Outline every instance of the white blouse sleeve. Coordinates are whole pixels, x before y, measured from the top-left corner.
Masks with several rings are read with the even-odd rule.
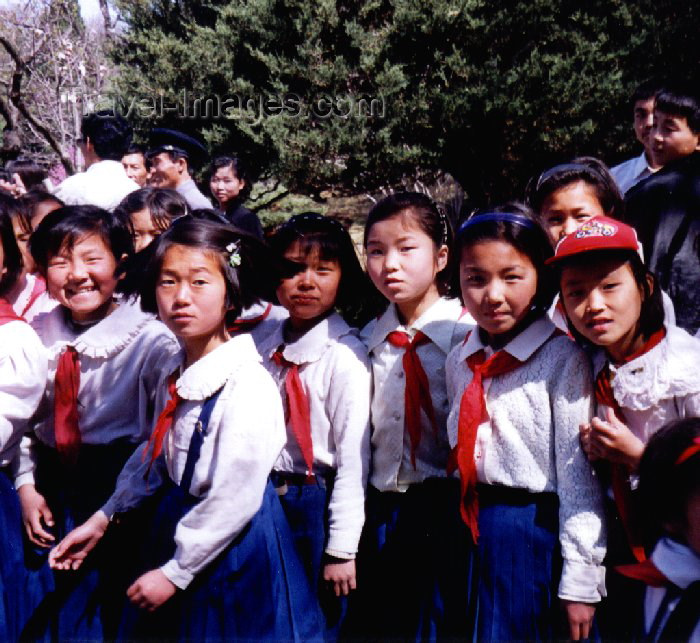
[[[337,471],[328,509],[329,532],[326,550],[328,554],[343,557],[356,554],[364,519],[364,507],[366,483],[369,472],[370,449],[369,440],[369,414],[371,377],[366,352],[358,339],[352,347],[342,343],[336,347],[328,403],[328,413],[335,442]]]
[[[0,466],[7,466],[14,458],[29,419],[36,411],[43,394],[47,378],[48,356],[38,337],[29,325],[21,321],[14,321],[4,325],[0,334],[2,349],[0,353]]]
[[[229,382],[216,404],[208,430],[208,438],[214,441],[212,462],[199,461],[195,469],[206,468],[210,481],[209,489],[200,500],[178,523],[175,533],[176,550],[173,558],[160,568],[178,588],[185,589],[196,574],[201,571],[234,540],[260,508],[269,474],[286,441],[286,431],[280,395],[270,375],[260,367],[236,373],[237,380],[233,384]]]
[[[601,488],[581,448],[579,438],[579,425],[591,421],[593,406],[592,378],[590,363],[584,352],[578,349],[574,351],[566,351],[564,360],[557,369],[552,393],[557,489],[560,502],[559,517],[563,567],[559,590],[559,597],[567,600],[590,603],[599,601],[605,594],[604,583],[605,573],[602,563],[605,553],[605,532],[603,518],[603,502]]]

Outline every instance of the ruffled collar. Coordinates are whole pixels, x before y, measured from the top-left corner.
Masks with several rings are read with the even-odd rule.
[[[647,410],[663,400],[700,393],[700,379],[697,372],[700,361],[700,340],[691,336],[685,330],[669,324],[666,337],[649,351],[625,364],[615,366],[611,364],[612,388],[615,399],[622,407],[634,410]],[[604,349],[598,349],[593,358],[594,372],[596,376],[605,366],[607,359]]]
[[[31,323],[50,351],[58,343],[61,347],[67,344],[73,346],[78,353],[95,358],[107,358],[120,352],[138,336],[144,326],[155,319],[153,315],[143,312],[138,301],[121,301],[114,311],[96,324],[83,330],[66,320],[65,306],[58,306],[48,313],[38,315]]]
[[[447,299],[441,297],[410,326],[403,325],[399,319],[395,304],[389,304],[388,308],[376,321],[370,331],[367,343],[368,350],[373,350],[386,340],[387,336],[393,331],[403,331],[413,337],[420,330],[445,353],[449,353],[452,347],[455,334],[455,325],[458,320],[465,324],[465,332],[467,327],[473,326],[473,320],[468,313],[463,312],[462,307],[456,299]]]
[[[285,323],[279,323],[273,334],[260,345],[260,353],[270,358],[280,346],[284,344],[283,357],[287,360],[298,365],[318,361],[325,353],[329,344],[346,335],[357,333],[342,318],[339,314],[334,312],[316,325],[294,342],[285,343],[284,336]]]
[[[247,334],[241,334],[232,338],[203,357],[183,371],[176,382],[177,391],[181,398],[192,400],[204,400],[223,387],[235,372],[248,366],[253,362],[261,363],[261,359],[256,349],[252,338]],[[185,357],[184,350],[173,358],[166,372],[170,374],[183,365]]]
[[[665,576],[675,585],[681,589],[685,589],[693,582],[700,580],[700,556],[687,546],[669,538],[662,538],[655,547],[650,559],[661,573]]]
[[[542,315],[530,324],[521,332],[501,349],[522,362],[527,361],[557,330],[556,326],[547,315]],[[470,356],[488,347],[482,340],[479,332],[476,329],[468,335],[459,352],[459,361],[465,360]]]

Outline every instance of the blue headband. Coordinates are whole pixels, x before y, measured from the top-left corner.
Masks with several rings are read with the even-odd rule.
[[[482,223],[499,222],[507,222],[531,229],[539,229],[539,225],[532,220],[522,215],[506,212],[490,212],[475,215],[462,223],[458,231],[457,236],[461,236],[468,228]]]

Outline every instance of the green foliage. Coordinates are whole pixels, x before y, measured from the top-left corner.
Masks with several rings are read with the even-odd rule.
[[[372,0],[361,2],[354,0],[119,0],[120,10],[128,27],[114,57],[121,66],[120,91],[126,104],[134,97],[162,97],[165,106],[180,104],[180,111],[131,110],[143,128],[162,123],[201,134],[214,149],[235,150],[252,158],[259,169],[280,178],[289,189],[317,197],[324,190],[355,192],[390,184],[415,171],[449,171],[463,186],[472,200],[482,203],[519,196],[527,178],[549,164],[582,154],[595,154],[613,163],[635,152],[628,98],[634,86],[653,73],[698,74],[698,6],[690,0],[589,0],[585,3],[572,0]],[[216,118],[195,112],[194,97],[241,97],[244,103]],[[335,115],[326,118],[324,97],[340,98]],[[286,100],[288,110],[259,106],[267,99]]]

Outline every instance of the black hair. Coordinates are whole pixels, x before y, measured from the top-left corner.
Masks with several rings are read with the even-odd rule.
[[[43,181],[47,178],[48,174],[46,170],[30,159],[19,159],[11,161],[6,164],[5,168],[10,175],[14,174],[18,174],[23,184],[27,190],[42,186]]]
[[[137,144],[133,143],[123,152],[122,158],[125,156],[138,154],[142,156],[144,160],[144,166],[147,170],[150,169],[150,163],[147,156],[144,146]]]
[[[241,203],[245,201],[248,197],[252,188],[252,183],[247,164],[238,156],[233,155],[229,156],[220,156],[215,158],[212,162],[208,173],[209,179],[208,183],[218,169],[230,167],[238,181],[244,181],[244,185],[241,189],[235,201]]]
[[[555,166],[543,172],[537,177],[530,180],[526,189],[526,196],[528,204],[537,216],[541,215],[543,205],[547,198],[562,187],[582,181],[592,187],[601,206],[606,216],[620,220],[624,218],[624,199],[615,181],[606,165],[598,159],[593,157],[578,157],[567,163]]]
[[[534,315],[546,312],[551,305],[557,290],[553,272],[544,262],[554,254],[547,234],[533,217],[525,217],[527,225],[508,220],[487,219],[479,222],[477,213],[469,225],[462,224],[457,234],[454,248],[456,261],[461,262],[461,257],[464,249],[480,242],[499,241],[507,243],[529,259],[537,272],[537,287],[532,303]],[[505,213],[523,216],[522,203],[518,212]],[[499,212],[503,208],[496,208],[493,212]]]
[[[115,214],[123,220],[132,234],[134,233],[130,217],[134,213],[144,209],[149,211],[152,222],[158,230],[163,231],[169,227],[173,220],[188,213],[189,209],[186,201],[176,190],[163,188],[145,187],[129,193],[120,203],[115,210]]]
[[[652,98],[655,98],[659,92],[664,88],[664,82],[658,78],[652,78],[644,81],[637,86],[631,95],[630,102],[632,108],[634,108],[635,104],[640,101],[645,101]]]
[[[240,316],[242,310],[262,300],[272,300],[283,264],[275,260],[268,247],[260,240],[229,225],[205,218],[187,215],[178,219],[144,251],[138,254],[145,257],[145,265],[138,281],[130,280],[139,289],[126,294],[140,294],[142,310],[157,314],[156,287],[166,252],[173,246],[179,245],[211,253],[216,257],[226,284],[226,307],[230,310],[225,317],[232,320]]]
[[[668,423],[651,436],[642,456],[639,468],[639,483],[636,502],[641,511],[634,512],[640,516],[640,526],[646,546],[651,549],[658,538],[672,530],[671,534],[677,541],[681,536],[675,531],[686,527],[686,516],[688,501],[696,494],[700,493],[700,452],[685,458],[680,458],[700,435],[700,418],[687,418]]]
[[[700,96],[697,89],[689,83],[681,81],[678,81],[669,83],[657,94],[654,109],[673,116],[685,118],[690,129],[695,135],[700,134]]]
[[[87,205],[65,206],[51,212],[43,219],[30,238],[29,247],[33,258],[41,272],[45,274],[50,258],[56,256],[64,249],[71,250],[80,239],[88,235],[95,234],[99,235],[115,257],[117,264],[121,263],[123,255],[133,255],[133,245],[131,235],[128,229],[118,216],[99,207]]]
[[[370,231],[374,224],[406,213],[410,214],[419,227],[433,242],[437,250],[444,245],[450,249],[453,241],[453,230],[445,210],[425,194],[416,192],[397,192],[386,197],[374,205],[367,217],[364,232],[364,245],[366,249]],[[441,295],[446,296],[451,294],[452,286],[452,275],[454,262],[451,251],[448,256],[447,266],[436,275],[438,291]]]
[[[31,217],[21,198],[13,198],[5,205],[4,210],[9,216],[12,221],[18,220],[21,230],[26,234],[32,234]]]
[[[337,220],[312,212],[308,212],[294,216],[277,228],[269,240],[270,247],[280,259],[293,243],[298,243],[302,256],[307,257],[316,251],[322,260],[338,262],[342,271],[334,306],[349,324],[360,325],[370,288],[369,280],[361,265],[353,242],[346,228]],[[295,264],[296,272],[303,267],[299,264]]]
[[[132,136],[132,127],[122,116],[110,110],[103,110],[96,112],[90,113],[83,116],[81,127],[81,135],[83,140],[89,139],[93,146],[96,155],[101,159],[119,161],[131,144]]]
[[[65,207],[63,201],[54,195],[42,189],[31,189],[19,198],[18,201],[26,216],[30,223],[34,214],[35,208],[39,205],[45,203],[54,203],[60,207]]]
[[[10,212],[14,199],[4,194],[0,193],[0,244],[1,242],[4,258],[3,265],[5,269],[4,273],[0,278],[0,296],[5,296],[15,285],[22,271],[23,267],[22,257],[14,234]]]
[[[636,283],[643,293],[639,321],[639,330],[645,340],[663,327],[665,318],[662,292],[655,275],[646,266],[637,252],[629,250],[601,249],[572,256],[557,263],[557,277],[561,277],[561,271],[566,267],[579,267],[585,269],[602,261],[628,263]],[[572,334],[579,343],[590,344],[590,341],[582,336],[569,320],[569,327]],[[562,292],[562,304],[566,300]]]

